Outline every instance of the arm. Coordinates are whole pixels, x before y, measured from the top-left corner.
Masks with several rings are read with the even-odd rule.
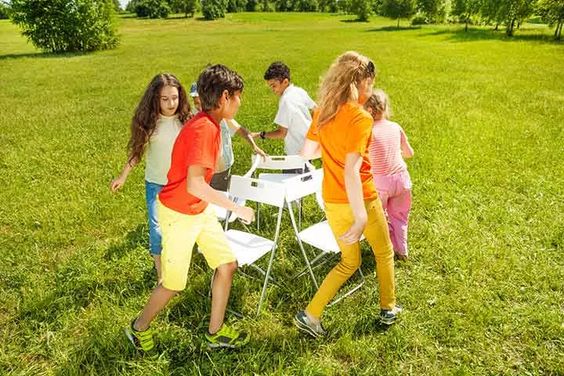
[[[115,192],[123,186],[129,174],[136,165],[137,165],[138,161],[136,160],[128,160],[123,167],[121,172],[119,176],[111,181],[110,186],[110,191]]]
[[[236,132],[239,136],[243,137],[251,146],[255,154],[261,155],[262,157],[266,157],[267,155],[264,151],[257,146],[254,140],[252,132],[241,126],[240,126]]]
[[[220,206],[234,213],[244,221],[249,223],[254,221],[254,209],[245,206],[241,206],[230,200],[222,193],[214,189],[206,183],[204,178],[205,174],[205,168],[197,165],[193,165],[188,168],[187,185],[187,191],[192,195],[206,202]]]
[[[267,132],[266,131],[260,132],[252,132],[251,134],[253,138],[261,137],[261,138],[268,139],[284,139],[288,131],[289,130],[285,127],[279,125],[277,129],[273,131]],[[261,136],[262,132],[264,136],[262,137]]]
[[[306,138],[303,146],[299,153],[300,156],[307,160],[317,159],[321,157],[321,148],[320,143]]]
[[[414,151],[409,142],[402,128],[401,130],[401,148],[402,156],[407,159],[413,157],[414,153]]]
[[[359,173],[362,160],[360,153],[356,152],[351,152],[346,155],[344,176],[346,192],[354,217],[354,223],[340,238],[340,240],[347,244],[352,244],[359,241],[367,222],[367,214],[363,198],[362,184]]]

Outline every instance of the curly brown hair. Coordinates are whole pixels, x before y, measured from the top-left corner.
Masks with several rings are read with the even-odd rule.
[[[127,160],[130,164],[139,162],[152,135],[156,127],[156,123],[160,115],[160,94],[163,87],[168,86],[174,87],[178,89],[179,101],[176,114],[182,123],[191,118],[191,113],[189,101],[185,90],[178,79],[173,74],[167,73],[162,73],[157,75],[152,79],[144,93],[134,113],[131,123],[131,136],[127,146],[129,159]]]

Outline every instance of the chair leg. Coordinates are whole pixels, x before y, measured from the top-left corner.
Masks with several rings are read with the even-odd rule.
[[[299,232],[295,219],[292,206],[290,202],[287,203],[288,206],[290,217],[295,234],[298,241],[299,246],[303,256],[306,263],[306,266],[308,270],[316,288],[316,289],[320,288],[317,282],[311,266],[311,264],[308,258],[306,253],[302,242],[299,236]]]
[[[345,298],[351,295],[358,290],[364,285],[365,281],[364,275],[362,272],[361,268],[359,267],[358,271],[360,275],[361,279],[361,282],[355,286],[345,293],[340,296],[336,299],[331,302],[327,305],[329,307],[339,302]]]

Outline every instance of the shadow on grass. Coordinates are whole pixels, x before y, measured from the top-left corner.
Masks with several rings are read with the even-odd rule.
[[[421,29],[421,27],[419,26],[400,26],[399,28],[396,26],[386,26],[384,27],[376,28],[365,30],[368,32],[391,32],[408,31],[412,31]]]
[[[361,20],[357,18],[358,19],[348,19],[340,20],[340,22],[345,23],[367,23],[370,21],[366,20]]]
[[[505,42],[516,42],[523,41],[541,43],[552,43],[557,44],[561,42],[554,40],[553,36],[545,34],[535,33],[534,34],[526,33],[533,31],[530,29],[523,29],[523,32],[517,30],[515,36],[509,37],[506,35],[504,30],[482,29],[470,28],[466,32],[463,26],[459,29],[451,29],[439,30],[419,35],[422,37],[433,36],[438,36],[442,35],[446,36],[448,40],[456,42],[467,42],[489,40],[497,40]]]
[[[142,247],[148,249],[148,231],[147,226],[143,224],[139,224],[136,228],[128,232],[125,236],[121,242],[114,244],[110,245],[107,249],[103,256],[105,260],[109,261],[119,259],[121,258],[134,249],[141,246]]]
[[[64,53],[42,52],[32,52],[34,53],[11,54],[0,55],[0,61],[5,60],[27,58],[41,59],[60,58],[71,58],[75,57],[82,56],[89,54],[91,52],[72,52]]]

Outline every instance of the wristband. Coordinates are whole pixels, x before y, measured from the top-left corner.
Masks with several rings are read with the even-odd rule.
[[[265,138],[266,133],[265,131],[261,131],[259,135],[261,139],[265,139],[266,137]]]

